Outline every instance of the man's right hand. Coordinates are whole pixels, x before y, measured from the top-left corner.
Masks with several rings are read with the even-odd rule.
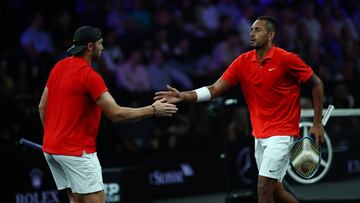
[[[155,93],[154,101],[155,100],[165,99],[165,102],[173,104],[177,103],[182,101],[184,99],[181,97],[181,93],[176,89],[168,85],[167,86],[168,91],[159,91]]]
[[[158,117],[165,116],[170,117],[174,114],[177,113],[178,109],[176,106],[176,105],[170,103],[166,103],[166,99],[164,97],[163,99],[157,100],[152,104],[152,105],[154,109],[154,115]]]

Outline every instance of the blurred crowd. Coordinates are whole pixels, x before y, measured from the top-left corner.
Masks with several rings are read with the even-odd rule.
[[[154,91],[165,89],[168,83],[181,90],[189,90],[202,85],[207,85],[214,81],[239,54],[249,50],[249,33],[252,22],[260,15],[271,15],[277,20],[279,26],[275,45],[296,53],[326,82],[340,82],[327,95],[328,102],[338,102],[345,108],[355,107],[354,98],[345,83],[360,80],[360,1],[354,0],[343,1],[339,0],[241,0],[105,0],[41,1],[9,0],[3,3],[2,16],[3,25],[7,27],[7,32],[2,34],[6,49],[0,50],[0,94],[2,98],[20,99],[31,98],[37,102],[44,87],[48,74],[56,61],[66,56],[66,51],[72,44],[73,34],[76,28],[82,25],[92,25],[102,29],[105,47],[101,60],[95,63],[94,67],[102,74],[110,91],[121,104],[135,106],[151,103],[151,97]],[[191,133],[206,134],[203,129],[196,131],[198,127],[212,122],[202,118],[199,112],[205,106],[198,108],[189,107],[169,123],[165,121],[158,125],[151,124],[156,120],[144,121],[139,124],[119,126],[104,125],[112,134],[126,134],[122,139],[120,149],[136,150],[136,147],[161,148],[162,144],[167,147],[175,147],[183,142],[197,143],[188,139]],[[195,127],[190,123],[201,122]],[[133,134],[139,135],[135,140]],[[167,135],[165,140],[163,134]]]

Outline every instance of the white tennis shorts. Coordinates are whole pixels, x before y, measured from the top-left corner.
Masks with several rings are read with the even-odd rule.
[[[46,159],[56,184],[58,191],[66,188],[71,188],[73,193],[86,194],[100,191],[104,189],[101,167],[96,153],[86,154],[84,150],[82,157],[76,156],[54,155],[44,153],[45,159]]]
[[[295,138],[292,136],[282,135],[277,136],[271,136],[273,137],[259,139],[255,138],[255,157],[257,165],[259,172],[259,176],[269,177],[277,180],[281,182],[285,175],[290,161],[290,151],[294,143]]]

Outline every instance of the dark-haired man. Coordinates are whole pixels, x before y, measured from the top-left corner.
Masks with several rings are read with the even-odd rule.
[[[235,85],[239,83],[249,109],[252,128],[252,134],[255,138],[255,155],[257,166],[259,171],[258,178],[258,197],[259,203],[286,202],[298,202],[293,196],[284,189],[282,181],[289,163],[290,155],[290,150],[294,142],[294,138],[298,137],[299,131],[300,107],[300,84],[303,83],[311,84],[314,110],[313,125],[309,132],[315,135],[317,143],[323,142],[324,129],[321,123],[321,115],[323,103],[323,86],[322,82],[309,66],[304,63],[297,55],[284,50],[275,46],[273,42],[276,32],[276,23],[271,17],[265,16],[261,16],[252,24],[250,35],[250,44],[254,49],[242,54],[232,62],[224,73],[214,84],[191,91],[180,92],[174,88],[168,86],[168,91],[161,91],[156,93],[154,99],[165,99],[170,103],[175,103],[183,101],[192,102],[206,101],[219,96]]]
[[[71,203],[105,203],[104,188],[102,177],[101,167],[96,152],[96,142],[101,113],[102,112],[110,119],[114,122],[134,121],[154,116],[171,116],[177,112],[177,107],[172,104],[165,103],[164,99],[155,102],[151,105],[139,108],[131,108],[119,106],[115,101],[109,92],[102,78],[91,66],[93,60],[99,59],[103,50],[103,41],[100,29],[89,26],[82,26],[75,31],[73,45],[67,52],[72,55],[65,58],[56,63],[49,76],[40,101],[39,108],[41,121],[44,128],[43,150],[57,187],[60,190],[66,189]]]

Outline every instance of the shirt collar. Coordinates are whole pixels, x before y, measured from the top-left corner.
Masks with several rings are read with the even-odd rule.
[[[272,58],[274,53],[275,47],[275,45],[272,45],[272,46],[268,51],[263,59],[263,61],[267,60]],[[256,56],[256,49],[255,51],[254,49],[253,54],[251,58],[251,61],[254,62],[258,61],[258,60]]]

